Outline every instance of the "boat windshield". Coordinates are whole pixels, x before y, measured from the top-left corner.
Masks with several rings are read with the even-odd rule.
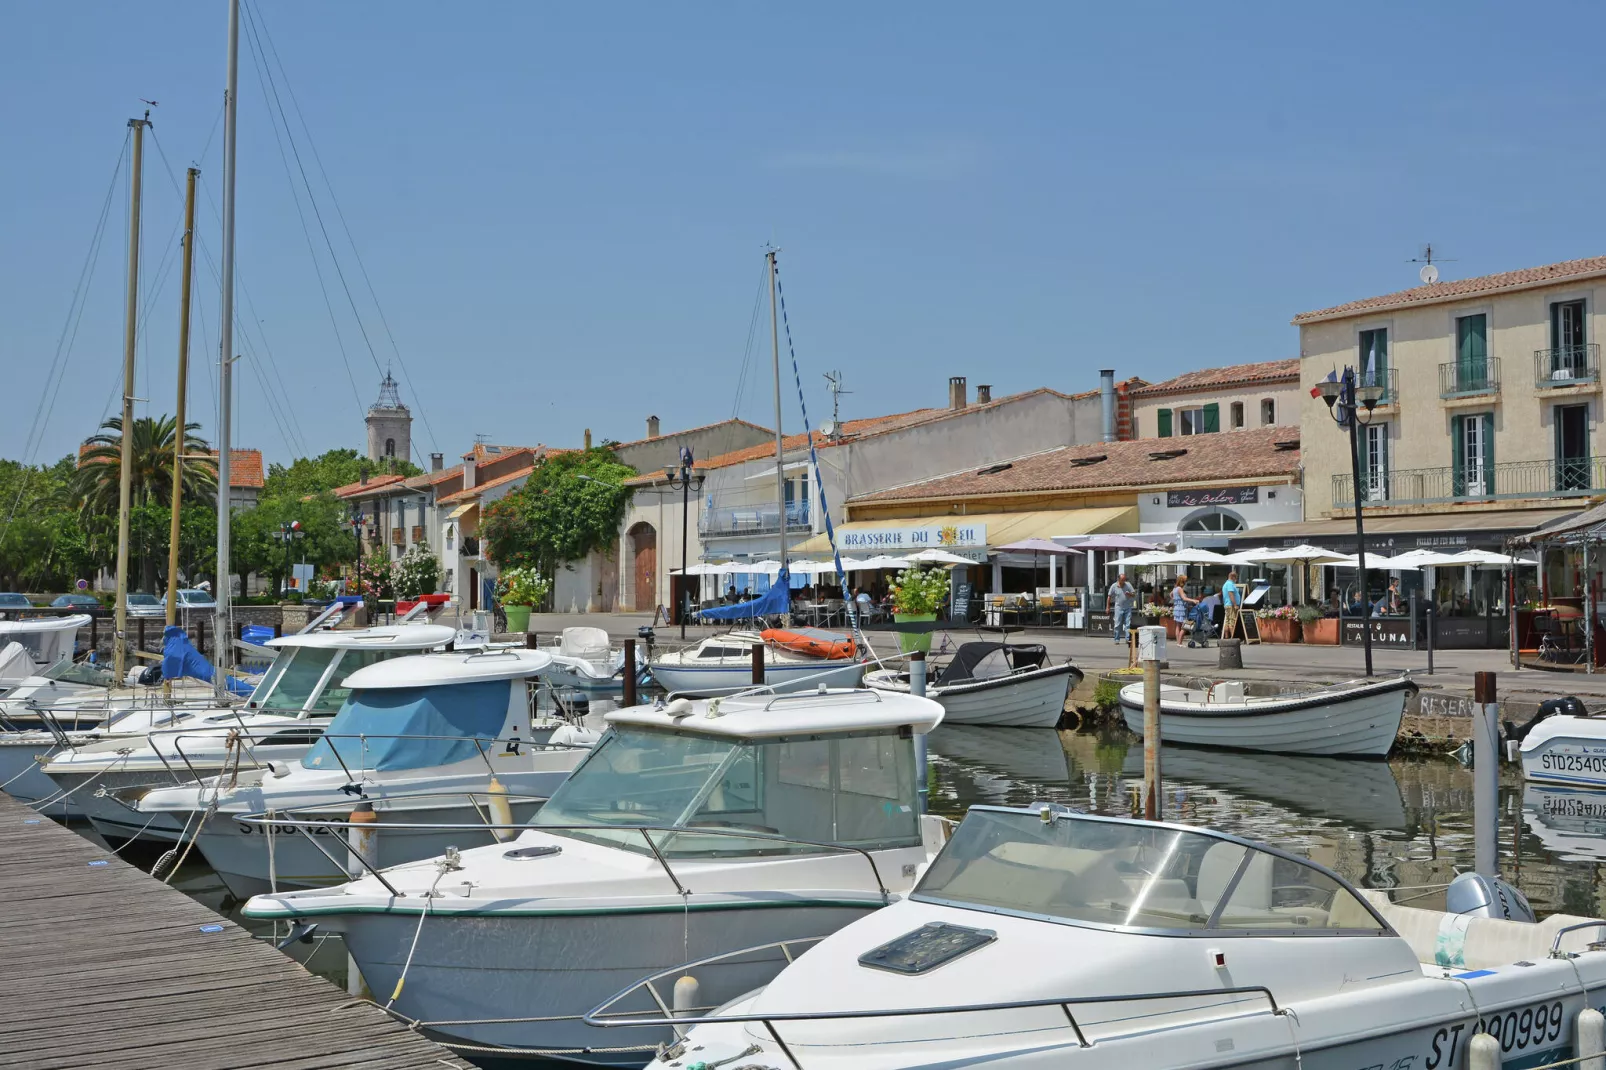
[[[1388,931],[1374,913],[1338,879],[1306,862],[1210,834],[1149,823],[1056,812],[1046,819],[1036,812],[973,807],[911,895],[916,899],[1110,927],[1183,932],[1237,930],[1343,933]]]
[[[350,692],[343,684],[346,677],[361,668],[414,651],[391,651],[306,647],[295,647],[279,655],[270,666],[249,704],[252,708],[280,712],[299,712],[305,707],[332,663],[339,660],[327,684],[312,703],[310,712],[316,714],[332,714],[338,711]]]
[[[44,678],[55,681],[86,684],[101,686],[110,686],[113,678],[111,671],[89,662],[75,662],[70,658],[62,658],[41,674]]]
[[[667,858],[812,853],[826,848],[786,842],[775,837],[876,849],[920,844],[913,745],[893,732],[789,737],[754,740],[615,725],[532,819],[533,826],[589,826],[581,830],[551,829],[552,833],[642,852],[649,850],[642,834],[622,830],[635,826],[678,826],[687,830],[650,833],[656,846]]]

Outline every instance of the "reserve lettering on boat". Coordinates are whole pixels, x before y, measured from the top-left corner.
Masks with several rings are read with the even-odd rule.
[[[1561,772],[1606,772],[1606,754],[1590,753],[1582,754],[1552,751],[1548,751],[1542,755],[1540,764],[1544,769]]]

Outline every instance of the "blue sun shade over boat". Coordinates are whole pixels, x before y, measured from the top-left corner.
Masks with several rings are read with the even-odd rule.
[[[718,621],[747,620],[764,617],[786,615],[790,609],[790,578],[788,570],[782,569],[773,581],[769,590],[757,599],[731,605],[708,608],[700,611],[699,615],[703,620]]]
[[[480,752],[472,737],[488,741],[500,736],[509,706],[509,681],[505,679],[415,688],[355,690],[327,728],[324,737],[302,758],[302,766],[312,769],[339,769],[343,763],[348,770],[407,770],[450,764],[475,758]]]

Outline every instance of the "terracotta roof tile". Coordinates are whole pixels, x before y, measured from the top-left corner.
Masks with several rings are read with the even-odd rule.
[[[367,492],[405,481],[406,477],[398,474],[373,475],[365,482],[360,481],[335,488],[332,492],[337,498],[351,497]]]
[[[1594,257],[1466,279],[1434,283],[1380,296],[1363,299],[1296,315],[1291,322],[1296,325],[1363,314],[1392,308],[1457,300],[1479,294],[1526,289],[1606,274],[1606,257]]]
[[[1035,493],[1217,482],[1297,475],[1299,467],[1299,427],[1271,427],[1191,436],[1144,439],[1070,446],[854,498],[853,505],[916,500],[1017,495]],[[1155,454],[1181,450],[1183,454],[1159,460]],[[1279,443],[1296,443],[1296,448],[1279,448]]]
[[[659,434],[658,439],[644,438],[618,443],[615,448],[621,448],[639,445],[660,439],[697,433],[713,429],[730,424],[742,425],[754,430],[769,434],[773,433],[772,429],[764,427],[743,419],[727,419],[695,427],[670,431]]]
[[[1136,388],[1130,392],[1134,399],[1239,385],[1285,381],[1297,383],[1299,379],[1299,358],[1242,364],[1196,370],[1170,379]]]
[[[476,498],[485,490],[504,485],[514,480],[528,478],[534,470],[534,465],[519,470],[437,499],[436,505],[451,504]]]
[[[231,449],[230,484],[235,488],[260,489],[264,486],[265,472],[262,454],[260,450],[248,448]],[[80,445],[78,453],[78,466],[85,464],[84,455],[93,447],[87,442]],[[216,460],[217,451],[209,449],[208,454]],[[97,463],[110,463],[109,458]]]

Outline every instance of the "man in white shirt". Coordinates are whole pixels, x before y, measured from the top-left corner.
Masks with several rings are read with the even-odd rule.
[[[1126,573],[1122,571],[1115,582],[1108,589],[1108,599],[1113,615],[1113,635],[1115,644],[1127,643],[1136,592],[1129,581]]]

